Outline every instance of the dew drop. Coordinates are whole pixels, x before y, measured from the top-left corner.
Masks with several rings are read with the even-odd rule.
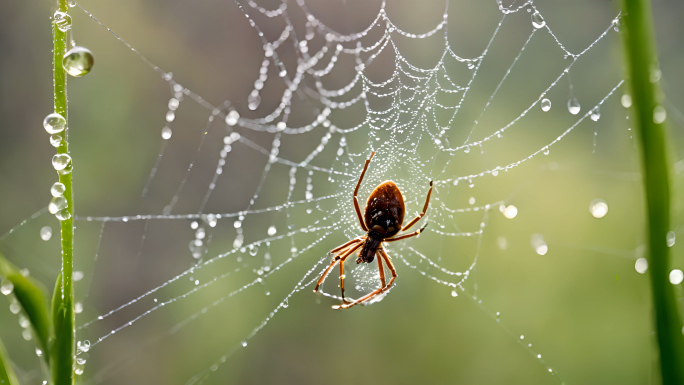
[[[241,345],[243,346],[241,347],[246,347],[247,346],[247,342],[246,341],[242,341]]]
[[[676,235],[674,231],[669,231],[666,236],[666,240],[667,244],[668,247],[672,247],[675,244],[676,240]]]
[[[58,147],[63,144],[63,139],[61,135],[55,134],[54,134],[50,136],[50,143],[54,148]]]
[[[176,98],[170,98],[168,104],[168,106],[169,110],[174,111],[178,108],[180,103],[178,99]]]
[[[168,111],[166,114],[165,118],[168,123],[173,122],[175,119],[175,112],[173,111]]]
[[[227,124],[230,126],[233,126],[237,124],[240,117],[239,113],[237,111],[233,110],[226,115],[225,122]]]
[[[32,334],[31,329],[27,329],[29,328],[22,330],[22,338],[23,336],[24,340],[29,341],[32,339]]]
[[[76,5],[76,1],[74,0],[68,0],[68,6],[71,7],[75,7]]]
[[[580,112],[581,107],[578,101],[575,97],[573,97],[568,100],[568,110],[571,114],[576,115]]]
[[[286,129],[286,123],[281,121],[276,124],[276,128],[281,131]]]
[[[508,242],[506,238],[502,236],[501,236],[497,238],[497,243],[498,247],[502,250],[506,250],[508,246]]]
[[[503,211],[503,215],[507,218],[511,219],[516,217],[518,213],[518,211],[517,207],[513,205],[508,205],[510,206],[505,207]]]
[[[50,190],[53,197],[59,197],[63,195],[65,191],[65,185],[59,182],[57,182],[52,185]]]
[[[56,214],[60,211],[68,207],[67,201],[64,197],[60,196],[55,196],[57,197],[53,197],[48,206],[48,211],[52,214]]]
[[[71,218],[71,213],[67,210],[69,209],[65,209],[61,210],[55,214],[56,218],[61,221],[67,220]]]
[[[270,226],[267,231],[268,235],[271,236],[275,235],[277,231],[276,227],[274,226]]]
[[[538,29],[543,28],[546,24],[540,13],[536,10],[532,15],[531,17],[533,26]]]
[[[81,302],[76,302],[74,305],[74,311],[77,315],[78,314],[82,313],[83,309],[83,306]]]
[[[600,112],[598,108],[593,109],[590,116],[591,120],[595,121],[595,122],[599,120],[601,115],[600,116]]]
[[[84,277],[84,273],[81,271],[74,271],[72,277],[74,281],[79,281],[83,279]]]
[[[684,273],[679,269],[674,269],[670,272],[669,277],[669,279],[672,284],[677,285],[681,283],[684,279]]]
[[[52,160],[52,164],[55,170],[59,171],[64,170],[71,164],[71,157],[67,154],[57,154],[53,156]]]
[[[166,140],[170,139],[172,135],[172,131],[170,127],[166,126],[161,130],[161,137],[165,140]]]
[[[43,353],[41,349],[37,348],[35,350],[36,355],[39,356],[39,357],[43,355]]]
[[[7,295],[11,294],[14,288],[13,284],[9,281],[5,281],[7,282],[3,282],[1,286],[0,284],[0,293],[7,296]]]
[[[598,198],[591,201],[590,205],[589,210],[591,214],[594,218],[602,218],[606,215],[608,211],[608,207],[607,202],[602,199]]]
[[[453,297],[457,297],[458,295],[457,291],[456,290],[452,290],[451,295]]]
[[[82,375],[84,373],[84,369],[82,367],[78,367],[74,369],[74,374],[78,375]]]
[[[248,108],[251,110],[256,110],[259,106],[261,102],[261,98],[259,94],[260,93],[251,93],[248,97]]]
[[[525,338],[524,335],[520,335],[519,339],[520,337],[520,340],[523,340]]]
[[[285,77],[287,74],[286,70],[281,70],[279,73],[279,77]]]
[[[43,125],[46,131],[51,134],[55,134],[63,131],[66,127],[66,122],[65,118],[61,115],[57,113],[51,113],[44,118]]]
[[[90,72],[94,64],[94,58],[92,52],[83,47],[77,46],[69,50],[64,56],[62,63],[65,70],[69,75],[76,77],[80,77],[84,76]]]
[[[636,260],[635,265],[635,269],[639,274],[643,274],[647,271],[648,267],[648,262],[645,257],[644,259],[643,257]]]
[[[550,151],[548,147],[544,147],[543,152],[544,155],[549,155]]]
[[[547,112],[550,110],[551,106],[551,102],[548,98],[544,98],[541,102],[541,107],[542,111]]]
[[[45,226],[40,229],[40,236],[42,240],[47,241],[51,239],[52,235],[52,228],[49,226]]]
[[[628,108],[631,107],[632,103],[632,100],[631,95],[627,94],[624,94],[621,98],[621,103],[624,108]]]
[[[53,16],[55,24],[60,31],[65,32],[71,29],[72,22],[71,18],[67,13],[59,11],[56,11]]]
[[[548,251],[548,246],[544,239],[542,234],[533,234],[530,239],[530,244],[537,254],[541,255],[545,255]]]
[[[666,112],[665,108],[661,105],[657,105],[654,109],[653,116],[653,122],[657,124],[659,124],[663,123],[666,119]]]

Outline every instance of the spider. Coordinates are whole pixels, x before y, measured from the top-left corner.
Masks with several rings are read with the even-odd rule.
[[[367,234],[344,243],[329,252],[334,255],[331,263],[323,273],[314,290],[315,294],[336,263],[340,263],[340,282],[343,304],[333,306],[333,309],[346,309],[358,304],[365,302],[390,289],[397,276],[396,271],[388,255],[382,246],[383,242],[392,242],[419,235],[427,225],[416,231],[406,234],[395,236],[401,231],[406,231],[419,221],[425,214],[428,207],[433,184],[430,180],[430,186],[422,212],[402,228],[405,209],[404,201],[401,192],[396,184],[390,180],[384,182],[377,186],[368,198],[363,217],[358,203],[357,194],[365,173],[375,153],[374,151],[366,161],[353,194],[354,207],[362,229]],[[344,294],[344,261],[358,249],[360,249],[356,263],[372,263],[377,253],[381,287],[374,291],[354,301],[346,301]],[[393,274],[388,284],[386,281],[382,259]]]

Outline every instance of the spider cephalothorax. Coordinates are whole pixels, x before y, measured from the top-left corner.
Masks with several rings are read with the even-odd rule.
[[[373,152],[365,164],[353,194],[354,207],[362,229],[367,233],[363,236],[354,239],[330,251],[334,256],[332,261],[319,280],[314,290],[316,292],[335,264],[340,262],[340,285],[344,304],[332,307],[338,309],[344,309],[369,300],[378,295],[389,290],[397,275],[394,267],[389,257],[382,247],[382,242],[391,242],[415,236],[421,233],[425,227],[411,233],[395,236],[401,231],[406,231],[421,219],[427,210],[432,189],[432,180],[430,186],[422,212],[402,228],[405,210],[404,200],[398,186],[392,181],[386,181],[377,186],[368,198],[363,217],[362,217],[357,197],[358,191],[369,164],[375,153]],[[360,249],[356,263],[371,263],[377,254],[381,285],[380,288],[352,302],[347,301],[344,296],[344,275],[343,264],[347,257]],[[392,277],[386,284],[382,260],[391,271]]]

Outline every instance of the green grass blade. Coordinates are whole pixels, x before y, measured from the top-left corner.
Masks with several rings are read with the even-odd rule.
[[[37,339],[38,347],[44,352],[48,351],[48,345],[50,325],[48,317],[46,299],[44,294],[45,290],[40,283],[30,277],[26,277],[22,275],[18,268],[7,260],[0,253],[0,275],[14,286],[13,293],[31,324]],[[44,354],[45,359],[48,360],[47,354]]]
[[[62,290],[63,286],[62,275],[60,274],[55,285],[52,301],[53,338],[50,351],[51,359],[51,370],[54,384],[63,384],[68,383],[73,384],[73,358],[74,352],[73,323],[69,321],[74,318],[73,308],[67,305]]]
[[[684,337],[682,333],[682,323],[679,317],[674,288],[669,281],[670,259],[666,239],[667,232],[670,231],[670,196],[669,167],[670,161],[667,143],[667,131],[662,103],[663,96],[658,83],[660,76],[656,52],[651,9],[649,0],[623,0],[624,44],[627,67],[635,120],[634,127],[638,135],[642,158],[642,169],[647,209],[649,265],[654,308],[657,339],[660,352],[661,373],[663,384],[684,384]]]
[[[6,351],[1,341],[0,342],[0,384],[19,385],[18,380],[12,368]]]
[[[67,202],[67,209],[69,213],[69,218],[60,221],[62,257],[62,268],[60,276],[56,284],[52,307],[52,315],[54,339],[50,350],[53,385],[73,385],[74,381],[75,327],[75,321],[72,279],[73,265],[74,228],[73,223],[74,205],[71,173],[58,174],[59,180],[66,188],[63,195]],[[68,129],[66,73],[62,65],[62,61],[67,49],[67,32],[59,30],[53,19],[52,25],[53,39],[53,57],[54,111],[64,117],[67,121],[67,128],[65,132],[65,139],[57,149],[58,154],[68,154]],[[66,0],[58,0],[57,4],[60,12],[68,13],[69,9]]]

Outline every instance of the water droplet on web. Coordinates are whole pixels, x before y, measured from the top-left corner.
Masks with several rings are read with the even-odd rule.
[[[85,340],[83,341],[78,341],[77,344],[77,350],[81,352],[88,352],[91,346],[91,344],[89,340]]]
[[[77,46],[71,49],[64,55],[62,63],[65,70],[69,75],[76,77],[80,77],[84,76],[90,72],[94,64],[94,58],[92,52],[83,47]]]
[[[67,220],[71,218],[71,213],[67,210],[69,209],[65,209],[61,210],[55,214],[56,218],[61,221]]]
[[[520,340],[523,340],[525,338],[524,335],[520,335],[519,339],[520,337]]]
[[[48,206],[48,211],[52,214],[56,214],[61,210],[65,209],[67,206],[67,201],[64,197],[60,196],[57,196],[52,198]]]
[[[173,122],[175,119],[175,112],[173,111],[168,111],[166,114],[165,118],[168,123]]]
[[[65,32],[71,29],[72,22],[71,18],[67,13],[59,11],[56,11],[53,16],[55,24],[60,31]]]
[[[670,272],[669,277],[669,279],[672,284],[677,285],[681,283],[684,279],[684,273],[679,269],[674,269]]]
[[[169,110],[175,111],[179,106],[180,103],[178,99],[174,98],[170,98],[168,104],[168,105]]]
[[[198,259],[202,256],[204,243],[200,240],[199,239],[195,239],[195,240],[190,241],[188,246],[189,250],[190,251],[193,258]]]
[[[251,110],[255,110],[259,107],[261,100],[260,94],[256,92],[252,92],[248,97],[248,108]]]
[[[617,18],[612,21],[613,29],[615,32],[619,32],[619,27],[620,19]]]
[[[541,15],[538,11],[535,11],[531,16],[532,21],[532,25],[537,29],[542,28],[545,26],[545,22]]]
[[[544,155],[549,155],[550,151],[548,147],[544,147],[543,152]]]
[[[247,346],[247,342],[246,341],[242,341],[241,345],[243,346],[241,347],[246,347]]]
[[[51,239],[52,235],[52,228],[49,226],[45,226],[40,229],[40,236],[42,240],[47,241]]]
[[[657,124],[659,124],[663,123],[666,119],[666,112],[665,108],[661,105],[657,105],[654,109],[653,116],[653,122]]]
[[[172,129],[167,126],[165,126],[161,131],[161,137],[165,140],[167,140],[171,138],[172,134]]]
[[[52,164],[55,170],[59,171],[65,169],[70,165],[71,161],[71,157],[67,154],[57,154],[53,156],[52,160]]]
[[[503,211],[503,215],[507,218],[511,219],[516,217],[518,213],[518,211],[517,207],[513,205],[508,205],[510,206],[505,207]]]
[[[571,114],[575,115],[579,113],[581,108],[579,103],[577,99],[573,97],[568,100],[568,110]]]
[[[225,121],[229,126],[233,126],[236,125],[240,117],[239,113],[237,111],[233,110],[226,115]]]
[[[644,259],[643,257],[636,260],[635,265],[635,269],[638,273],[643,274],[647,271],[648,267],[648,262],[645,257]]]
[[[242,224],[243,223],[239,220],[238,220],[236,221],[235,221],[233,225],[234,225],[234,228],[239,229],[237,228],[241,228]]]
[[[54,134],[50,136],[50,144],[54,147],[58,147],[63,144],[63,139],[61,135],[55,134]]]
[[[0,284],[0,293],[4,295],[8,295],[11,294],[14,288],[13,284],[9,281],[5,281],[7,282],[3,282],[1,286]]]
[[[530,244],[537,254],[541,255],[545,255],[548,251],[548,246],[544,239],[542,234],[533,234],[530,239]]]
[[[22,336],[24,340],[29,341],[32,339],[32,333],[30,329],[24,329],[22,332]]]
[[[474,205],[476,201],[475,197],[470,197],[468,202],[470,205]]]
[[[66,127],[66,122],[65,118],[61,115],[57,113],[51,113],[44,118],[43,125],[46,131],[51,134],[55,134],[63,131]]]
[[[453,297],[457,297],[458,295],[457,291],[456,290],[452,290],[451,295]]]
[[[275,226],[270,226],[267,231],[268,235],[271,236],[275,235],[277,231]]]
[[[30,322],[24,315],[20,315],[18,319],[18,321],[19,325],[23,328],[27,328],[30,326]]]
[[[600,116],[600,112],[598,108],[598,107],[594,109],[591,114],[590,117],[593,121],[597,121],[599,120],[601,115]]]
[[[631,95],[627,94],[624,94],[621,98],[621,103],[624,108],[628,108],[631,107],[632,103],[632,100]]]
[[[37,348],[35,350],[36,355],[40,357],[44,354],[43,353],[41,349]]]
[[[672,247],[675,244],[676,240],[676,235],[674,231],[669,231],[666,236],[666,242],[668,247]]]
[[[551,102],[549,99],[545,98],[541,100],[541,107],[542,111],[547,112],[550,110],[551,106]]]
[[[508,245],[508,242],[506,238],[502,236],[501,236],[497,238],[497,243],[498,247],[502,250],[506,250]]]
[[[84,278],[84,274],[83,271],[74,271],[72,277],[74,281],[79,281],[83,279]]]
[[[51,187],[51,190],[50,190],[53,197],[58,197],[63,195],[65,191],[65,185],[59,182],[55,182]]]
[[[285,299],[282,303],[283,308],[287,308],[289,305],[289,298],[285,298]]]
[[[83,306],[81,302],[76,302],[74,305],[74,311],[77,315],[78,314],[82,313],[83,309]]]
[[[469,153],[470,151],[470,147],[468,146],[466,146],[464,150],[465,153]]]
[[[593,200],[590,204],[590,208],[589,209],[592,216],[596,218],[602,218],[606,215],[608,211],[608,207],[607,202],[602,199],[598,198]]]

